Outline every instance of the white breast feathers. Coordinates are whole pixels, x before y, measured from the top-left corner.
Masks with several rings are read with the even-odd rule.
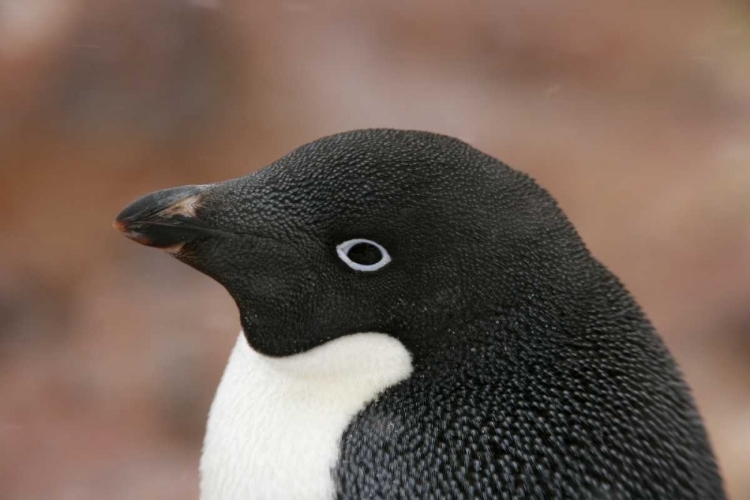
[[[339,453],[339,441],[352,417],[386,388],[407,378],[412,370],[411,357],[401,343],[393,337],[378,333],[360,333],[342,337],[298,355],[280,358],[267,357],[252,350],[242,334],[238,338],[210,411],[201,464],[201,500],[330,499],[334,496],[333,470]]]

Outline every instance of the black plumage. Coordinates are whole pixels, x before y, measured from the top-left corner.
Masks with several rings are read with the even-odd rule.
[[[271,356],[292,355],[353,332],[380,331],[398,338],[413,356],[414,371],[408,379],[386,390],[355,417],[341,438],[339,460],[333,472],[340,499],[443,498],[724,499],[721,480],[699,415],[676,365],[636,303],[616,278],[591,255],[553,199],[530,178],[458,140],[421,131],[363,130],[330,136],[301,147],[256,174],[190,191],[199,194],[196,218],[168,217],[179,230],[163,226],[158,215],[149,215],[152,225],[139,227],[139,238],[172,243],[174,234],[191,236],[177,251],[179,258],[223,283],[238,304],[245,334],[252,348]],[[358,273],[344,266],[334,253],[335,244],[353,238],[368,238],[387,247],[393,261],[376,273]]]
[[[723,499],[722,484],[699,415],[671,357],[642,312],[618,280],[591,256],[548,194],[523,175],[457,141],[436,136],[418,136],[443,159],[433,166],[456,162],[452,174],[467,180],[442,185],[476,227],[473,235],[478,242],[462,254],[474,265],[458,265],[465,280],[443,280],[443,268],[433,267],[429,286],[410,292],[428,316],[441,318],[430,325],[425,357],[409,380],[389,389],[355,418],[343,438],[340,464],[335,472],[342,498],[454,498]],[[466,290],[473,290],[470,307],[450,308]],[[454,186],[464,184],[459,197]],[[443,292],[451,299],[436,300]]]

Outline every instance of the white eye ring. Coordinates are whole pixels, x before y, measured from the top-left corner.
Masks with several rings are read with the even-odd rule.
[[[371,240],[363,239],[352,239],[337,245],[336,250],[339,258],[351,268],[357,271],[363,271],[370,272],[378,270],[388,264],[391,260],[390,256],[385,248],[381,245]],[[381,259],[376,263],[367,265],[358,263],[351,260],[348,254],[351,248],[359,244],[367,244],[376,247],[379,251],[381,255]]]

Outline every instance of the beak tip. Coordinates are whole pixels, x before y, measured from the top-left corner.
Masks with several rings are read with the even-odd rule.
[[[131,240],[143,245],[148,246],[152,246],[153,242],[151,239],[144,235],[139,232],[132,230],[127,222],[117,219],[112,224],[113,228],[119,231],[125,236]]]
[[[123,220],[117,219],[111,224],[113,228],[120,232],[125,232],[127,227],[127,224],[122,221]]]

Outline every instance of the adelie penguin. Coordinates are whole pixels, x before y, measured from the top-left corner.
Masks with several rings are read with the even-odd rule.
[[[303,146],[256,173],[225,182],[163,190],[138,199],[118,216],[114,225],[140,244],[161,248],[224,285],[239,307],[242,329],[211,408],[200,466],[202,500],[317,499],[723,499],[723,487],[707,436],[691,396],[665,346],[628,292],[590,253],[550,195],[527,176],[456,139],[419,131],[361,130],[330,136]]]

